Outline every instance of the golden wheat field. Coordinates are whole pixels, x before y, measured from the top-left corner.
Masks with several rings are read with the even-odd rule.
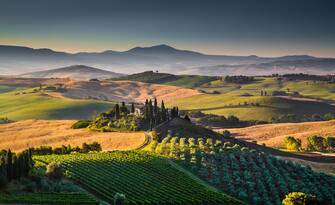
[[[301,139],[303,146],[306,146],[308,136],[316,135],[327,136],[335,136],[335,120],[330,121],[316,122],[292,123],[284,123],[274,124],[260,125],[243,128],[228,129],[232,134],[236,138],[245,140],[252,141],[256,140],[258,144],[265,143],[266,146],[280,148],[284,146],[284,140],[286,136],[292,136]],[[218,129],[215,131],[222,131],[222,129]]]
[[[10,149],[14,151],[19,151],[31,147],[47,146],[58,147],[62,145],[81,146],[83,142],[90,143],[95,141],[101,144],[103,150],[125,150],[134,149],[142,145],[145,140],[145,136],[143,132],[136,132],[124,133],[114,132],[106,133],[92,132],[86,129],[71,129],[71,125],[76,121],[70,120],[25,120],[12,123],[0,125],[0,149]]]

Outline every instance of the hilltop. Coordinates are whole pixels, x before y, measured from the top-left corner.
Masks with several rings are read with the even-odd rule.
[[[104,79],[118,77],[123,76],[123,74],[113,72],[87,66],[83,65],[73,65],[71,66],[48,70],[29,73],[27,73],[19,75],[19,77],[30,78],[69,78],[77,80],[101,79]]]

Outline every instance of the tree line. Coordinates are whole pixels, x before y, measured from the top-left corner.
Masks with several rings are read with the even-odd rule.
[[[240,84],[253,82],[254,81],[254,77],[252,76],[241,76],[243,75],[235,76],[228,76],[228,75],[224,77],[223,80],[224,81],[230,83],[235,83]]]
[[[77,146],[76,147],[72,147],[69,145],[67,146],[63,145],[60,147],[53,148],[49,146],[41,146],[37,148],[29,148],[30,153],[31,153],[34,155],[49,155],[54,154],[58,155],[65,154],[69,154],[73,152],[84,153],[88,153],[92,151],[96,151],[98,152],[102,150],[101,145],[97,142],[90,143],[92,144],[83,143],[81,147]]]
[[[0,170],[0,187],[2,187],[12,180],[17,179],[24,177],[27,177],[29,173],[33,166],[32,153],[28,150],[26,150],[22,152],[16,154],[11,152],[10,148],[8,151],[4,150],[1,151]]]
[[[300,122],[319,121],[325,121],[335,119],[335,114],[331,113],[328,113],[323,115],[315,114],[310,115],[308,114],[301,115],[291,114],[282,115],[277,117],[272,117],[271,122],[277,123],[294,122]]]
[[[295,138],[291,136],[286,137],[284,142],[286,147],[286,149],[293,151],[310,151],[329,152],[335,152],[335,137],[324,137],[316,135],[312,135],[314,136],[309,136],[307,139],[307,144],[306,148],[303,148],[302,145],[301,140],[297,138]]]

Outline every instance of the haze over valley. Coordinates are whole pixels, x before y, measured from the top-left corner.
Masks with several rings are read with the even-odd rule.
[[[334,74],[335,59],[331,58],[321,58],[305,55],[293,55],[277,57],[259,57],[254,55],[244,56],[218,55],[209,55],[192,51],[177,49],[163,44],[149,47],[136,47],[123,52],[108,50],[100,53],[94,52],[90,52],[70,53],[54,51],[50,49],[33,49],[28,47],[10,46],[0,46],[0,68],[3,74],[12,75],[43,71],[76,65],[84,65],[101,69],[112,72],[127,74],[149,70],[157,70],[164,72],[179,74],[197,74],[214,76],[227,75],[265,75],[291,73],[324,74]],[[44,77],[43,73],[36,73],[33,75],[21,75],[24,76],[37,76]],[[65,73],[62,77],[66,77]]]

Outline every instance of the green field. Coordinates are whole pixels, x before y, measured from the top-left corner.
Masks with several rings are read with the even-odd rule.
[[[227,116],[234,115],[243,120],[259,120],[270,121],[272,117],[277,117],[286,114],[296,114],[300,115],[307,114],[311,115],[316,114],[320,114],[333,113],[335,107],[326,103],[306,101],[301,101],[268,96],[252,96],[248,97],[240,96],[230,93],[228,94],[204,94],[180,99],[167,103],[168,106],[178,106],[180,109],[193,111],[198,110],[207,113]]]
[[[195,88],[205,92],[205,94],[175,100],[166,104],[169,106],[177,106],[181,109],[186,110],[198,110],[207,113],[229,116],[230,115],[234,115],[243,120],[259,120],[270,121],[272,117],[276,117],[287,114],[294,114],[301,115],[305,114],[309,115],[318,114],[334,113],[335,107],[323,102],[314,101],[301,101],[293,99],[285,99],[277,97],[267,96],[261,96],[260,93],[261,90],[267,91],[268,95],[271,95],[273,91],[281,90],[282,91],[299,92],[302,97],[309,98],[321,99],[325,101],[335,100],[335,84],[330,84],[325,82],[303,81],[285,81],[279,82],[271,77],[257,77],[254,83],[242,84],[227,83],[217,80],[202,85]],[[218,94],[209,94],[217,91]],[[258,106],[251,105],[253,104],[258,104]]]
[[[188,75],[175,75],[167,73],[158,73],[150,71],[145,72],[133,74],[115,79],[112,80],[126,80],[143,82],[148,83],[155,83],[168,85],[179,86],[189,88],[194,88],[210,82],[217,79],[217,77],[208,76]]]
[[[236,197],[247,201],[251,204],[258,205],[280,205],[286,194],[295,191],[299,191],[316,195],[320,201],[327,201],[331,204],[335,204],[335,177],[320,173],[314,172],[308,167],[303,166],[291,162],[278,159],[268,154],[245,147],[230,143],[223,143],[219,140],[207,139],[184,138],[172,137],[170,136],[163,139],[161,143],[153,142],[149,145],[148,149],[171,158],[184,167],[196,175],[219,189]]]
[[[12,120],[37,119],[91,119],[93,115],[106,110],[113,107],[114,104],[111,103],[93,100],[86,100],[64,99],[59,98],[51,97],[45,94],[39,93],[30,93],[33,89],[20,89],[20,92],[26,92],[26,94],[15,95],[18,91],[18,90],[2,93],[0,93],[0,117],[7,117]]]
[[[209,92],[216,90],[223,94],[233,94],[240,95],[246,93],[254,95],[260,95],[260,90],[265,90],[269,93],[272,93],[272,91],[277,90],[287,91],[288,88],[290,92],[296,91],[299,92],[302,96],[314,98],[321,98],[327,100],[335,100],[335,84],[321,81],[303,80],[285,80],[279,81],[272,77],[256,77],[255,82],[244,84],[227,83],[220,80],[212,81],[213,82],[203,84],[196,88]]]
[[[115,194],[120,193],[125,194],[129,204],[197,204],[240,204],[242,203],[229,196],[212,190],[196,181],[183,172],[177,169],[166,160],[161,158],[156,155],[138,151],[117,151],[113,152],[101,153],[60,155],[36,156],[34,160],[42,161],[48,163],[53,162],[60,163],[62,167],[66,170],[66,175],[108,202],[112,202]]]

